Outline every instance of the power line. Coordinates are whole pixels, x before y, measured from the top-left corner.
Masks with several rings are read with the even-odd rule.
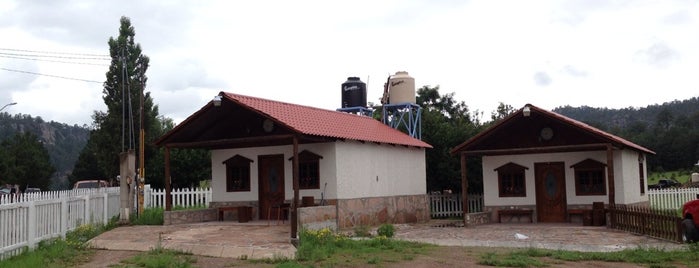
[[[0,67],[0,70],[4,70],[7,71],[34,75],[51,77],[56,78],[71,80],[87,82],[92,83],[97,83],[101,84],[104,82],[98,81],[85,79],[68,77],[55,75],[45,74],[19,70],[11,69],[4,68]]]
[[[30,60],[34,61],[51,62],[56,63],[77,64],[83,65],[104,66],[109,66],[109,64],[92,63],[84,62],[78,62],[66,61],[54,60],[44,59],[30,58],[22,57],[8,56],[0,55],[0,58],[9,58],[13,59]]]
[[[0,50],[10,51],[25,52],[37,53],[46,54],[55,54],[74,55],[85,56],[106,57],[111,57],[110,55],[106,54],[99,54],[79,53],[60,52],[44,51],[28,50],[22,49],[2,48],[0,48]]]
[[[10,53],[0,52],[0,55],[16,56],[25,57],[29,57],[50,58],[70,59],[91,60],[111,60],[111,58],[90,56],[86,57],[66,56],[48,55],[26,54]]]

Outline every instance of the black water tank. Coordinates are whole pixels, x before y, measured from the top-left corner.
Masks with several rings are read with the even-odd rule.
[[[359,77],[348,77],[347,81],[342,84],[342,108],[357,107],[367,107],[367,99],[366,84],[361,81]]]

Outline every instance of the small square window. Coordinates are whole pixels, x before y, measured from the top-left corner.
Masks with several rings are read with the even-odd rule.
[[[498,173],[498,177],[499,197],[526,197],[526,188],[525,171],[527,168],[514,163],[509,163],[495,169]]]
[[[587,159],[572,166],[574,169],[575,177],[576,195],[580,196],[599,195],[606,195],[606,182],[605,169],[606,165],[597,161],[591,159]]]
[[[226,167],[226,192],[239,192],[250,191],[250,165],[253,161],[240,155],[236,155],[223,162]]]

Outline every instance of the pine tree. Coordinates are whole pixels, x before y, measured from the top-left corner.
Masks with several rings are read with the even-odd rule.
[[[139,144],[138,139],[140,124],[140,94],[144,94],[143,99],[144,123],[146,135],[146,144],[151,144],[155,137],[150,133],[156,133],[158,112],[158,108],[154,104],[149,92],[145,92],[147,78],[146,74],[149,64],[149,58],[143,54],[140,44],[135,42],[135,31],[128,17],[122,17],[120,21],[119,35],[115,38],[111,37],[108,42],[111,59],[111,63],[107,73],[103,91],[103,100],[107,107],[107,112],[97,111],[93,114],[93,124],[94,130],[91,135],[89,143],[95,146],[86,148],[82,153],[94,155],[96,162],[108,178],[101,179],[111,179],[119,174],[119,153],[132,149],[137,153]],[[146,161],[148,161],[148,155],[158,151],[152,146],[146,146]]]

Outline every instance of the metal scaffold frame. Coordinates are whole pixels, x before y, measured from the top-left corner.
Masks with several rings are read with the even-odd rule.
[[[392,128],[399,129],[402,125],[407,130],[407,134],[414,138],[421,139],[421,107],[414,103],[400,103],[398,104],[384,104],[383,106],[382,119],[383,123],[392,127]]]
[[[337,111],[359,115],[361,115],[371,117],[373,114],[373,109],[365,108],[367,107],[357,106],[359,107],[355,107],[339,108],[335,110]]]

